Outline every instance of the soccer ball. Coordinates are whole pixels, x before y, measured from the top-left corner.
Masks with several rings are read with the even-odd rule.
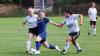
[[[36,49],[32,48],[31,49],[30,51],[34,53],[35,51],[36,53]]]
[[[37,50],[33,48],[32,47],[28,53],[31,55],[35,53],[36,51]]]

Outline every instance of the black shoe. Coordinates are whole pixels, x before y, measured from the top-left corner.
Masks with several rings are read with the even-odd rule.
[[[77,50],[77,54],[81,52],[83,50]]]
[[[90,33],[90,31],[88,34],[89,37]]]
[[[25,52],[28,53],[27,49]]]
[[[64,50],[60,52],[61,54],[65,55],[66,53],[66,51]]]

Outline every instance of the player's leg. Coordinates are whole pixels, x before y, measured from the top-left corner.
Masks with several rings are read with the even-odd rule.
[[[33,28],[29,28],[28,36],[26,44],[27,50],[28,51],[30,51],[31,47],[31,44],[34,33],[35,33]]]
[[[33,54],[40,54],[40,53],[41,41],[42,40],[41,36],[37,36],[35,40],[37,41],[35,41],[36,47],[36,52]]]
[[[88,34],[89,36],[93,31],[92,26],[93,22],[91,20],[90,22],[90,28]]]
[[[94,37],[96,34],[96,21],[93,21],[93,27],[92,25],[93,31]]]
[[[50,44],[49,45],[47,41],[44,41],[43,44],[46,48],[53,49],[55,49],[55,46]]]
[[[41,46],[41,42],[42,38],[39,36],[37,36],[36,39],[35,44],[36,42],[36,50],[39,51]]]
[[[81,52],[82,51],[79,44],[75,39],[73,42],[72,42],[77,51],[77,53]]]
[[[32,55],[33,54],[40,54],[40,50],[39,52],[41,45],[40,41],[43,39],[39,36],[38,35],[35,39],[36,49],[33,50],[32,48],[29,53],[30,54]]]
[[[61,53],[66,54],[67,50],[68,51],[70,44],[72,41],[72,37],[69,35],[67,39],[66,38],[66,42],[63,50]]]
[[[79,45],[79,44],[76,39],[79,37],[80,33],[81,32],[76,32],[78,33],[74,33],[72,37],[72,43],[76,49],[78,54],[80,52],[82,51]]]
[[[45,32],[43,32],[39,34],[38,35],[36,38],[36,49],[37,51],[33,54],[40,54],[40,51],[39,51],[42,43],[40,42],[43,41],[45,38],[46,40],[47,33]]]
[[[43,41],[45,38],[46,40],[46,32],[41,32],[43,33],[38,34],[36,38],[36,50],[40,51],[39,50],[40,48],[42,43],[40,42]]]
[[[46,41],[44,41],[43,44],[46,48],[51,49],[55,49],[60,52],[60,50],[58,46],[55,46],[51,44],[47,44],[49,43]]]
[[[28,33],[28,36],[26,44],[27,48],[27,50],[28,52],[31,48],[31,43],[33,36],[33,34],[32,33]]]

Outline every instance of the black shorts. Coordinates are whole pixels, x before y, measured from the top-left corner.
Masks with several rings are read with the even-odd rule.
[[[96,21],[90,21],[90,25],[96,25]]]
[[[37,36],[38,35],[38,31],[37,28],[29,28],[29,33],[33,33],[32,34]]]
[[[75,32],[69,33],[69,36],[73,37],[71,38],[75,40],[79,37],[80,33],[80,30],[79,32]]]

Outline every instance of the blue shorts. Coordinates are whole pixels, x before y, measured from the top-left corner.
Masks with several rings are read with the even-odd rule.
[[[38,36],[42,38],[41,43],[45,42],[46,40],[47,33],[45,32],[41,32],[43,33],[39,33]]]

